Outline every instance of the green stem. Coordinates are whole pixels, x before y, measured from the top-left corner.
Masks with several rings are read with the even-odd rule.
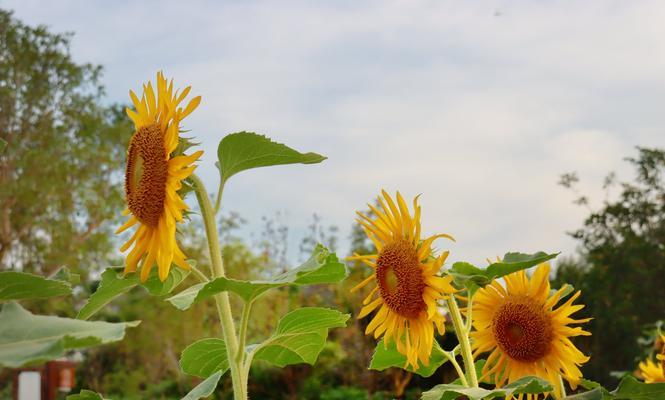
[[[456,359],[454,353],[452,354],[446,351],[443,352],[443,353],[445,357],[449,360],[454,367],[463,385],[468,387],[468,382],[464,373],[464,372],[459,364]]]
[[[190,265],[190,268],[194,274],[198,278],[200,282],[208,282],[209,280],[209,278],[202,272],[196,267],[192,265]]]
[[[224,183],[223,178],[220,177],[220,180],[219,189],[216,196],[214,211],[215,215],[219,212],[221,204],[222,195],[223,193]]]
[[[241,319],[240,325],[239,338],[239,346],[238,351],[236,356],[236,360],[241,366],[244,361],[246,337],[247,330],[250,312],[253,304],[253,299],[251,301],[244,303]]]
[[[231,374],[235,400],[247,400],[247,395],[246,388],[241,377],[241,366],[236,362],[235,357],[238,350],[238,343],[228,295],[227,291],[215,295],[215,299],[222,328],[227,351],[227,356],[230,362]],[[210,253],[211,265],[211,271],[213,279],[225,276],[223,261],[218,235],[216,223],[215,213],[204,185],[198,176],[192,174],[189,179],[194,183],[196,194],[200,207],[205,226],[206,236],[208,243]]]
[[[473,319],[472,317],[473,305],[473,297],[469,292],[468,297],[466,309],[466,329],[467,333],[471,332]]]
[[[558,380],[557,384],[559,388],[561,396],[561,398],[565,398],[566,397],[566,393],[564,384],[563,379],[561,375],[560,374]]]
[[[458,306],[454,296],[450,296],[446,301],[451,315],[455,331],[459,341],[461,349],[461,354],[464,361],[467,378],[469,379],[470,387],[478,387],[478,380],[475,368],[473,356],[471,350],[469,336],[464,323]]]

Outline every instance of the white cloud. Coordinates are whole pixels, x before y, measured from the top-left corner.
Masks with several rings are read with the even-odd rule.
[[[214,164],[217,140],[225,133],[246,129],[265,133],[296,148],[330,156],[319,166],[294,166],[252,171],[233,179],[226,194],[227,206],[249,217],[253,229],[259,230],[259,216],[286,209],[296,230],[302,231],[313,211],[346,230],[353,219],[353,210],[362,207],[383,187],[411,196],[422,192],[426,230],[452,232],[457,238],[452,259],[469,258],[477,262],[508,250],[573,250],[574,242],[563,233],[579,226],[585,212],[569,203],[574,196],[556,185],[560,173],[577,169],[583,179],[582,190],[601,199],[600,180],[610,170],[626,171],[621,158],[633,152],[632,145],[665,146],[663,102],[665,95],[665,27],[663,2],[555,2],[493,1],[469,3],[449,2],[192,2],[65,2],[5,1],[2,6],[16,10],[16,16],[30,23],[46,23],[57,31],[74,30],[73,54],[78,60],[103,63],[110,101],[125,101],[126,92],[162,68],[205,98],[199,110],[186,121],[207,151],[200,172],[212,189],[216,182]]]

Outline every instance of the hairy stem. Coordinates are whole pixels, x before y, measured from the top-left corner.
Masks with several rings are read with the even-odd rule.
[[[459,364],[456,359],[454,353],[450,353],[446,351],[443,352],[444,355],[454,367],[459,377],[461,382],[463,385],[468,387],[468,382],[464,373],[464,372]]]
[[[446,301],[451,315],[455,331],[459,341],[462,355],[464,361],[466,373],[470,386],[468,387],[478,387],[478,380],[475,368],[473,356],[471,350],[469,335],[469,331],[467,330],[462,318],[460,311],[454,296],[450,296]]]
[[[253,299],[251,301],[244,303],[241,319],[240,325],[239,336],[239,346],[236,358],[236,361],[241,365],[243,364],[244,360],[245,351],[244,350],[246,342],[246,337],[249,317],[253,303]]]
[[[557,385],[559,389],[561,397],[562,398],[566,397],[566,392],[562,376],[560,374],[559,376],[557,384]]]
[[[203,283],[209,281],[209,278],[201,271],[196,267],[192,265],[190,265],[190,268],[199,281]]]
[[[241,375],[241,367],[236,361],[236,356],[238,349],[238,344],[228,293],[223,292],[215,295],[215,299],[225,342],[230,366],[235,400],[247,400],[246,386],[243,382]],[[198,176],[192,174],[189,179],[193,182],[204,222],[207,240],[210,253],[211,265],[211,273],[213,278],[224,277],[225,273],[216,224],[215,212],[210,201],[210,199],[203,183]],[[220,186],[220,193],[222,189]]]

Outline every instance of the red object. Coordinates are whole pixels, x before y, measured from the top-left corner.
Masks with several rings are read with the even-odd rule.
[[[40,367],[16,369],[14,372],[14,379],[13,396],[14,400],[18,400],[18,377],[21,372],[26,371],[35,371],[40,373],[41,377],[41,390],[42,400],[57,400],[58,391],[65,392],[70,392],[75,385],[75,371],[76,363],[71,361],[51,361]]]

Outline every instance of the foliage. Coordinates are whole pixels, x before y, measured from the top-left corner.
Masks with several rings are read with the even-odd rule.
[[[48,275],[64,264],[78,271],[79,266],[89,267],[105,256],[112,247],[112,230],[106,222],[117,214],[122,205],[122,189],[118,177],[125,150],[124,144],[132,130],[119,108],[103,106],[101,102],[103,90],[100,84],[101,67],[88,64],[76,64],[69,52],[71,34],[52,34],[45,26],[30,27],[15,19],[10,12],[0,10],[0,121],[0,138],[8,148],[0,154],[0,253],[0,265]]]
[[[70,294],[72,290],[69,282],[56,279],[49,279],[36,275],[11,271],[0,271],[0,302],[12,300],[21,300],[39,298],[45,298]]]
[[[536,377],[524,377],[503,387],[489,390],[481,388],[469,388],[463,385],[455,384],[446,384],[438,385],[423,394],[422,400],[452,400],[464,395],[471,400],[489,399],[497,397],[506,397],[519,394],[537,394],[551,391],[553,388],[548,382]]]
[[[581,250],[578,260],[569,260],[558,267],[555,280],[559,283],[568,282],[582,291],[581,302],[587,306],[586,313],[594,318],[589,324],[589,330],[595,334],[589,338],[581,340],[581,347],[593,356],[583,370],[587,377],[605,384],[609,384],[611,371],[624,371],[635,365],[642,354],[636,339],[640,336],[643,326],[664,317],[665,297],[651,294],[662,293],[665,264],[665,191],[663,176],[665,169],[665,151],[658,149],[638,148],[638,157],[626,159],[634,167],[636,174],[634,182],[623,182],[618,184],[612,179],[605,180],[608,189],[618,186],[620,192],[616,199],[606,201],[600,209],[592,212],[585,220],[583,227],[571,234],[580,242]],[[575,174],[566,174],[562,179],[562,185],[575,190],[577,179]],[[587,203],[578,199],[578,203]]]
[[[32,314],[16,303],[11,302],[4,305],[0,314],[0,365],[11,367],[18,367],[28,364],[34,364],[62,357],[67,350],[88,347],[120,340],[124,337],[126,327],[136,327],[139,322],[119,323],[111,323],[100,321],[90,322],[52,316],[40,316]]]
[[[209,282],[192,286],[186,290],[166,300],[181,310],[185,310],[194,303],[211,297],[220,292],[229,291],[238,295],[246,302],[251,302],[269,290],[288,285],[300,285],[334,283],[346,277],[346,266],[339,262],[335,254],[329,252],[325,247],[318,245],[312,255],[305,263],[298,267],[287,271],[269,280],[259,281],[240,280],[223,277],[217,278]]]
[[[226,182],[230,177],[242,171],[255,168],[298,163],[307,164],[320,163],[326,158],[316,153],[301,153],[282,144],[273,141],[267,137],[250,132],[238,132],[224,137],[219,143],[218,152],[219,166],[222,183]]]
[[[406,356],[398,352],[393,342],[386,346],[382,340],[377,343],[375,351],[370,364],[369,368],[381,371],[391,367],[404,368],[406,364]],[[408,371],[416,373],[424,377],[428,377],[434,374],[438,368],[448,360],[444,354],[444,350],[435,342],[428,366],[422,366],[417,370],[413,370],[412,365],[405,368]]]

